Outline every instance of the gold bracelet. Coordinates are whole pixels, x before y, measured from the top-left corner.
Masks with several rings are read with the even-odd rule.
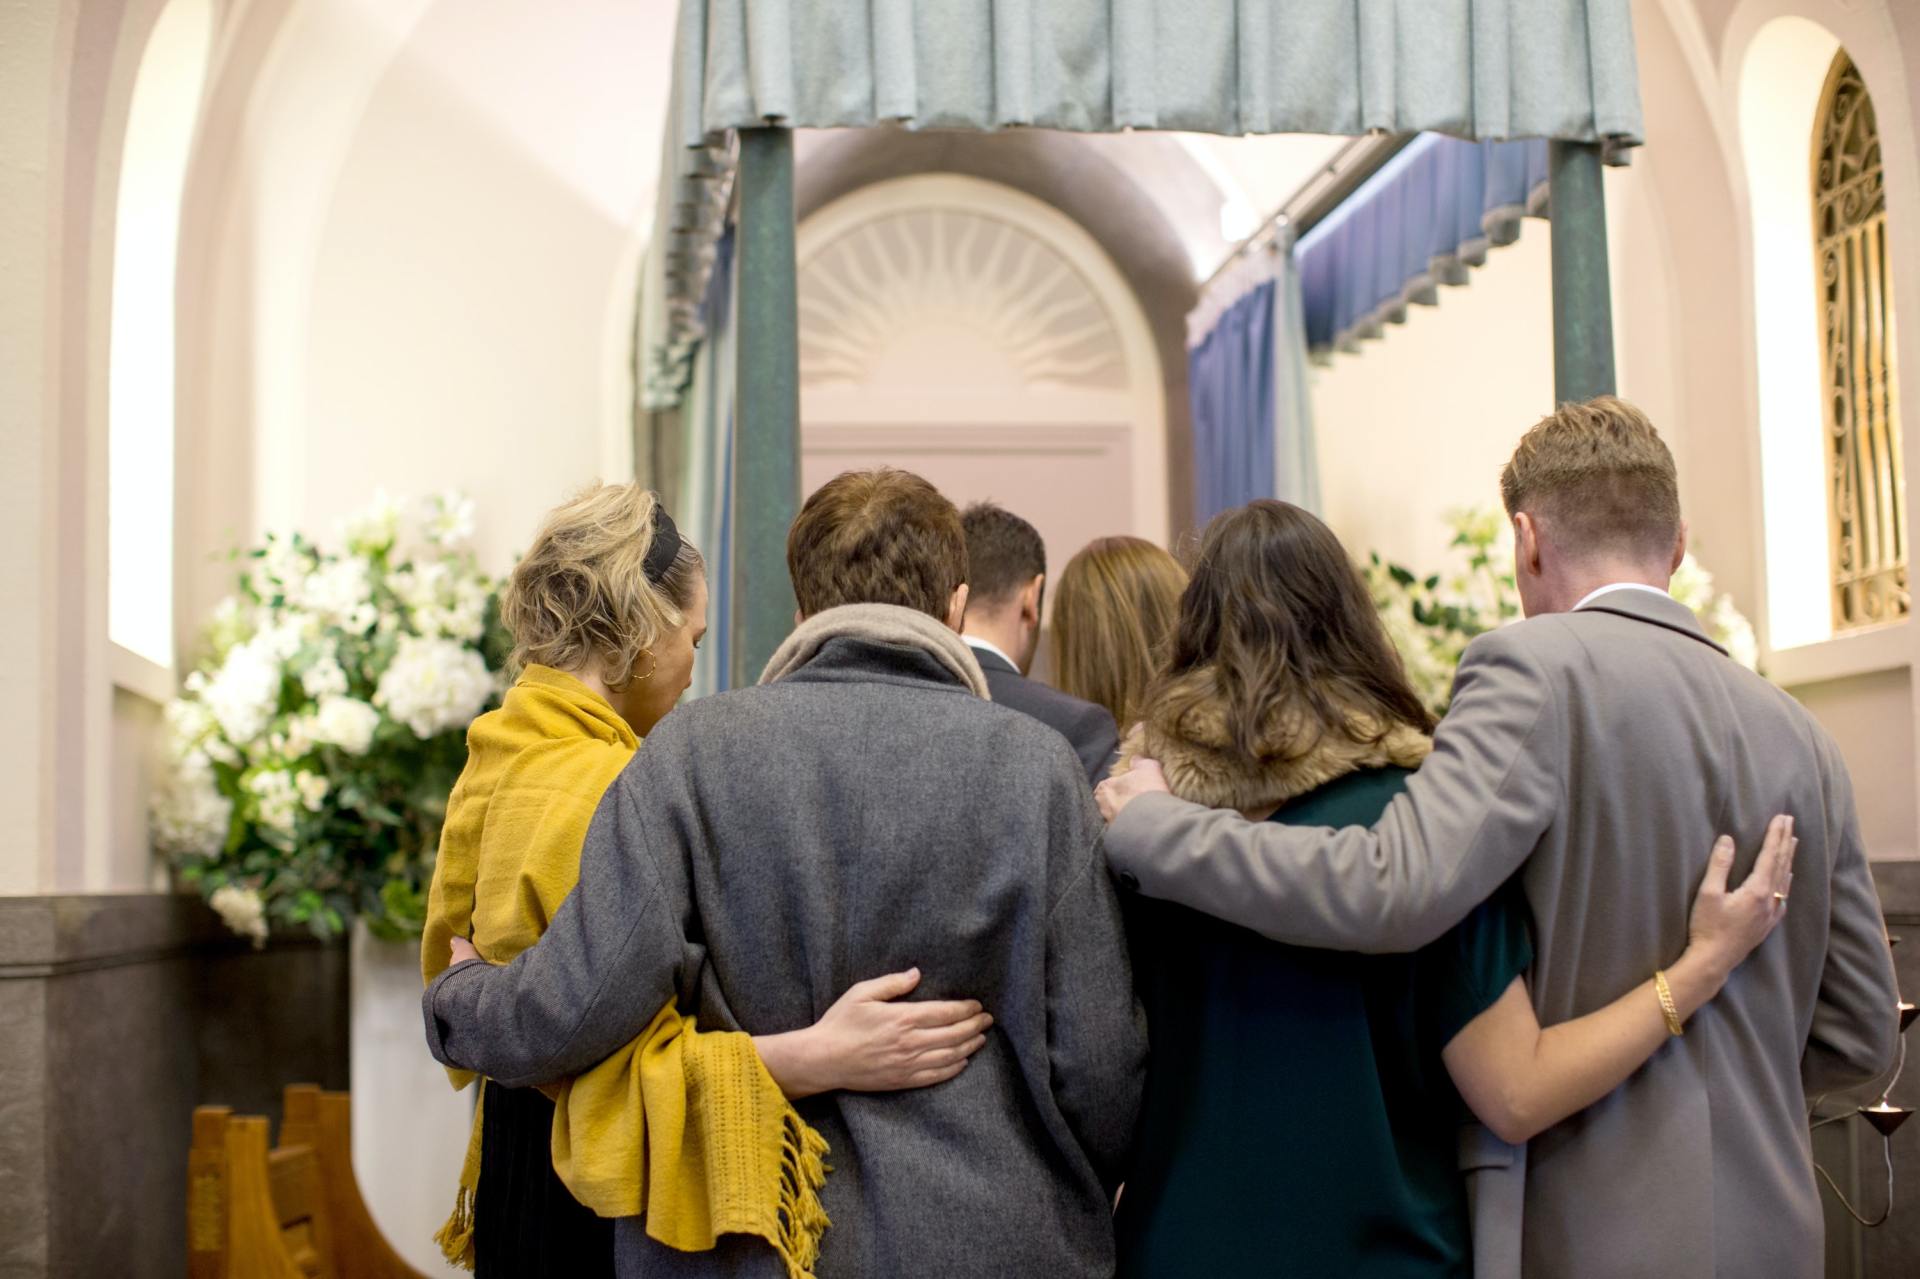
[[[1654,977],[1659,1002],[1669,1031],[1672,1036],[1678,1037],[1684,1035],[1684,1025],[1678,1013],[1666,975],[1663,970],[1657,970]]]

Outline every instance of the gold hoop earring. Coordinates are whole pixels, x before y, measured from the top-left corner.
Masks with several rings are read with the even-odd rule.
[[[651,663],[646,672],[631,677],[633,681],[643,682],[651,677],[657,669],[658,662],[657,657],[648,650],[643,650],[643,653],[651,658]]]

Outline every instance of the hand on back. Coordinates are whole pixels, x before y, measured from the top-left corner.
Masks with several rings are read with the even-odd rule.
[[[1751,871],[1737,888],[1729,889],[1728,881],[1736,850],[1732,838],[1723,835],[1716,843],[1690,917],[1688,949],[1708,961],[1723,976],[1731,972],[1772,932],[1786,913],[1796,843],[1791,816],[1778,816],[1771,822],[1763,847]]]
[[[812,1029],[834,1089],[871,1092],[918,1088],[950,1080],[964,1069],[968,1058],[985,1045],[985,1033],[993,1020],[977,1001],[905,1001],[921,980],[918,968],[857,983],[843,994]]]

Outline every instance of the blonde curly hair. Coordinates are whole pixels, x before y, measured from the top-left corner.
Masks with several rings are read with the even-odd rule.
[[[644,566],[656,526],[659,497],[634,483],[593,485],[550,513],[529,551],[516,566],[501,596],[501,620],[516,641],[509,665],[514,673],[533,663],[573,672],[594,664],[608,688],[622,692],[632,681],[640,657],[682,626],[705,564],[696,548],[686,540],[657,584],[648,581]]]

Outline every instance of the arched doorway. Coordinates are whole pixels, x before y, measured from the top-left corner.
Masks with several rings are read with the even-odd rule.
[[[1021,514],[1042,532],[1054,571],[1091,538],[1124,531],[1164,542],[1168,532],[1165,425],[1160,364],[1145,317],[1117,268],[1088,233],[1053,207],[1002,184],[954,174],[922,174],[866,186],[818,210],[798,230],[803,489],[809,491],[843,469],[885,463],[921,472],[959,504],[989,498]]]

